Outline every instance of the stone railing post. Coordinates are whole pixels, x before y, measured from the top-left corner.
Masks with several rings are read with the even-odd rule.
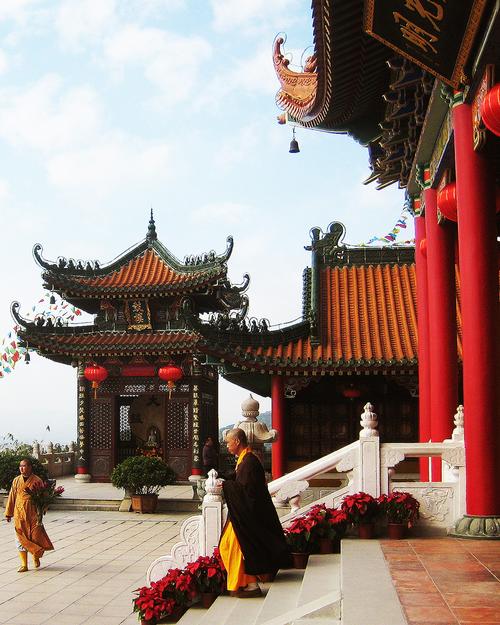
[[[206,494],[203,499],[202,508],[202,516],[200,526],[200,555],[211,555],[215,547],[217,547],[223,528],[223,508],[222,485],[221,480],[217,479],[217,473],[213,468],[208,472],[208,477],[205,483],[205,488]]]
[[[375,497],[380,496],[380,447],[377,416],[373,411],[373,405],[368,402],[364,407],[360,422],[362,429],[359,434],[360,452],[360,465],[361,491],[365,492]]]
[[[33,446],[32,453],[34,458],[39,459],[40,455],[40,444],[37,442],[35,442]]]

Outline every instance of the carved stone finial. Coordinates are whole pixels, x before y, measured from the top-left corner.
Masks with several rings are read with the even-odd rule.
[[[38,459],[40,455],[40,444],[37,442],[35,442],[32,450],[33,457]]]
[[[208,476],[205,482],[205,490],[206,494],[204,498],[204,502],[215,501],[222,501],[222,484],[221,480],[217,477],[218,475],[216,470],[212,469],[208,472]]]
[[[251,446],[254,452],[258,455],[262,453],[264,443],[274,443],[278,438],[278,431],[273,429],[269,430],[266,424],[258,420],[259,410],[259,402],[250,395],[241,404],[243,419],[236,423],[234,427],[243,429],[246,433],[248,442]],[[227,430],[223,434],[224,438],[227,432]]]
[[[360,438],[371,437],[378,437],[379,433],[377,429],[378,425],[378,420],[377,416],[373,411],[374,406],[368,402],[364,407],[364,411],[361,416],[361,420],[360,423],[363,428],[360,432]]]
[[[253,398],[252,394],[249,394],[249,397],[244,400],[241,405],[242,415],[246,421],[256,422],[259,415],[259,402]]]
[[[454,421],[455,427],[452,433],[452,440],[457,441],[464,441],[464,408],[462,404],[457,407],[457,411],[454,417]]]
[[[153,209],[151,208],[149,225],[148,226],[148,231],[146,237],[146,239],[149,243],[157,239],[157,235],[156,231],[155,222],[153,216]]]

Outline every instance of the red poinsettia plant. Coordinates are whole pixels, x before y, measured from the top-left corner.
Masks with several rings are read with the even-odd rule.
[[[312,531],[316,524],[315,518],[306,516],[302,516],[294,518],[284,531],[286,541],[293,553],[311,553],[314,545],[314,538]]]
[[[150,587],[147,586],[137,589],[138,596],[133,600],[134,606],[134,611],[138,613],[139,620],[154,621],[170,615],[179,607],[185,607],[191,604],[197,595],[197,588],[192,573],[185,569],[173,568],[168,571],[166,576],[156,582],[152,582]]]
[[[226,573],[218,548],[216,548],[212,556],[201,556],[196,560],[187,564],[186,569],[193,577],[194,582],[199,593],[211,592],[220,594],[225,590],[226,584]]]
[[[388,523],[396,523],[405,525],[411,527],[419,517],[419,510],[420,504],[413,495],[407,492],[398,492],[396,491],[388,495],[381,495],[378,500],[382,514],[387,518]]]
[[[360,492],[353,495],[349,495],[345,496],[341,505],[341,509],[347,516],[348,522],[356,526],[363,524],[373,523],[376,520],[380,513],[379,506],[377,499],[368,494],[363,492]]]
[[[341,538],[345,533],[348,524],[347,515],[341,510],[333,508],[329,508],[324,504],[316,504],[310,508],[305,517],[314,521],[311,531],[314,538],[326,538],[333,539],[337,537]]]

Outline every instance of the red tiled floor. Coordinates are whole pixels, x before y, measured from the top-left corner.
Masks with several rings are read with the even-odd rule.
[[[482,623],[485,621],[489,621],[495,623],[500,623],[500,608],[491,608],[479,606],[473,606],[475,607],[461,608],[454,608],[453,610],[460,623],[467,621],[473,623]]]
[[[474,540],[470,541],[450,538],[430,538],[399,541],[381,541],[381,545],[397,592],[405,613],[409,625],[500,625],[500,581],[498,577],[500,570],[500,542]]]
[[[464,592],[448,593],[444,593],[443,595],[446,602],[451,608],[460,607],[464,607],[479,606],[491,608],[500,608],[500,590],[498,587],[495,593],[491,592],[478,592],[470,593],[468,587],[465,587]]]
[[[402,606],[407,619],[411,625],[415,624],[416,625],[422,622],[431,622],[436,625],[440,625],[443,623],[452,623],[456,625],[458,622],[448,607],[428,606]]]

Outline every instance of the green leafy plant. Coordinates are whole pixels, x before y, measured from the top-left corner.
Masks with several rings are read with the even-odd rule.
[[[16,449],[3,449],[0,453],[0,489],[7,491],[10,490],[11,485],[14,478],[20,475],[19,468],[19,463],[23,458],[27,458],[31,461],[33,468],[33,473],[40,477],[45,482],[49,478],[46,468],[35,458],[30,455]]]
[[[111,475],[111,480],[113,485],[118,488],[124,488],[134,495],[158,494],[161,488],[173,483],[176,477],[173,469],[160,459],[155,457],[149,457],[140,455],[128,458],[115,467]]]

